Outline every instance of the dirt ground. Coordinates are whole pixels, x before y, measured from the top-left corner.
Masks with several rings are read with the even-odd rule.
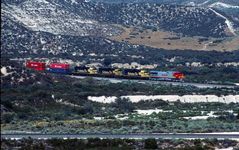
[[[208,51],[212,50],[221,51],[228,51],[239,50],[239,36],[235,36],[223,38],[216,38],[194,37],[183,37],[182,35],[170,32],[159,30],[155,31],[149,30],[145,30],[134,28],[129,28],[121,27],[125,30],[124,31],[121,35],[112,37],[109,38],[116,41],[127,41],[132,44],[146,45],[147,46],[158,48],[162,48],[172,50],[178,49],[183,50],[189,49],[192,50],[203,50]]]

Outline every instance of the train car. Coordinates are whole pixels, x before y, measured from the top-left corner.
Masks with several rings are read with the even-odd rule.
[[[176,71],[150,71],[150,80],[159,80],[174,81],[182,81],[183,77],[184,79],[184,74],[180,72]]]
[[[70,66],[69,64],[65,63],[51,63],[49,66],[48,71],[52,73],[66,74],[70,74],[71,73]]]
[[[139,76],[139,74],[140,70],[136,69],[124,69],[122,72],[123,75],[126,76]]]
[[[123,75],[122,70],[118,68],[115,68],[113,72],[114,76],[118,77]]]
[[[66,63],[51,63],[49,66],[49,68],[60,69],[69,69],[70,67],[70,65]]]
[[[83,75],[94,75],[98,74],[98,72],[96,68],[83,66],[75,66],[74,69],[74,74]]]
[[[131,78],[142,79],[148,79],[149,77],[149,73],[147,71],[138,69],[124,69],[122,72],[123,76],[127,78]]]
[[[116,69],[107,67],[100,67],[102,68],[98,68],[98,74],[105,76],[114,76],[114,70]]]
[[[140,76],[144,78],[149,78],[150,77],[149,72],[145,70],[141,70],[139,73]]]
[[[80,73],[87,74],[88,72],[89,67],[83,66],[75,66],[74,69],[74,73],[77,73],[75,74]]]
[[[91,66],[88,70],[88,73],[92,75],[94,75],[98,74],[98,70],[96,68],[92,67]]]
[[[100,67],[102,68],[98,68],[98,75],[100,76],[107,77],[122,78],[123,76],[122,69],[116,68],[104,67]]]
[[[44,71],[46,68],[46,64],[43,62],[29,61],[26,62],[26,67],[34,70],[40,71]]]

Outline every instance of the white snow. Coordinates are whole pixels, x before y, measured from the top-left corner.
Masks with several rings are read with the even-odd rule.
[[[230,8],[239,8],[239,6],[235,5],[232,5],[220,2],[218,2],[211,4],[210,7],[217,7]]]
[[[210,0],[208,0],[206,1],[199,5],[204,5],[208,3]]]
[[[77,4],[79,3],[75,0],[71,0],[71,4]]]
[[[1,69],[1,73],[5,76],[7,76],[8,75],[6,67],[2,67]]]
[[[50,3],[45,0],[38,0],[36,1],[40,3],[45,3],[47,4]]]
[[[173,112],[171,111],[167,111],[160,109],[148,109],[146,110],[135,110],[138,114],[145,115],[151,115],[153,113],[166,112]]]
[[[114,102],[117,97],[115,96],[108,97],[104,96],[97,97],[95,96],[88,96],[88,100],[89,100],[102,103],[110,103]]]
[[[127,114],[119,114],[115,115],[115,118],[119,120],[126,120],[130,117],[126,116],[129,114],[125,113]]]
[[[232,135],[234,134],[235,136],[235,134],[239,135],[239,132],[214,132],[210,133],[206,133],[209,134],[227,134],[230,135],[228,134]],[[202,133],[197,133],[200,134],[204,134]]]
[[[199,116],[185,117],[182,118],[186,119],[195,120],[204,119],[208,119],[210,117],[219,117],[217,115],[213,115],[214,113],[214,111],[212,111],[205,116]]]
[[[103,117],[93,117],[95,121],[96,120],[103,120],[105,118]]]
[[[7,71],[7,67],[3,66],[1,69],[1,74],[2,72],[3,76],[7,76],[15,72],[9,72]],[[11,66],[8,67],[11,68]]]
[[[210,117],[208,116],[195,116],[191,117],[183,117],[184,119],[193,120],[199,120],[208,119]]]
[[[5,5],[2,10],[3,13],[11,18],[23,24],[34,31],[40,31],[49,32],[55,34],[71,34],[88,35],[87,31],[80,26],[83,24],[87,24],[89,28],[89,30],[94,27],[97,23],[97,21],[89,20],[90,19],[85,19],[78,15],[76,15],[68,11],[64,10],[58,8],[57,5],[54,5],[44,0],[38,0],[34,2],[34,3],[30,1],[27,1],[21,4],[24,6],[9,5]],[[73,32],[72,33],[64,32],[68,30]],[[44,41],[40,41],[43,42],[44,45]]]
[[[136,103],[142,100],[160,100],[172,102],[179,101],[184,103],[188,103],[207,102],[212,102],[229,103],[233,102],[235,103],[239,103],[239,95],[233,95],[221,96],[219,97],[215,95],[186,95],[182,96],[176,95],[148,95],[150,96],[144,95],[129,95],[127,96],[122,96],[119,98],[128,98],[131,102]],[[88,100],[103,103],[110,103],[114,102],[117,97],[115,96],[105,97],[107,96],[88,96]]]
[[[215,13],[215,14],[224,19],[225,19],[225,22],[228,27],[229,31],[235,36],[237,35],[233,26],[233,23],[227,18],[213,9],[212,8],[208,8]]]

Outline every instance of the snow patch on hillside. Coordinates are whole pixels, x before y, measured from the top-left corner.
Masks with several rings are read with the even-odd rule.
[[[72,14],[68,12],[56,12],[58,8],[55,8],[55,6],[48,4],[46,7],[42,8],[35,8],[34,6],[30,7],[31,6],[24,8],[12,5],[8,5],[6,9],[2,10],[7,13],[13,19],[18,21],[22,23],[26,26],[30,28],[34,31],[40,31],[49,32],[55,34],[61,34],[63,30],[62,29],[63,26],[66,26],[68,28],[78,30],[79,32],[83,32],[83,30],[77,27],[80,24],[92,24],[96,23],[96,22],[89,20],[84,19],[79,16],[75,16]]]
[[[215,14],[224,19],[225,19],[225,23],[227,26],[230,32],[235,36],[237,35],[233,26],[233,23],[227,18],[213,9],[212,8],[208,8],[215,13]]]
[[[165,112],[172,112],[172,110],[167,110],[157,109],[153,109],[141,110],[137,109],[139,110],[135,110],[138,114],[145,115],[150,115],[154,113]]]
[[[9,72],[7,71],[7,67],[3,66],[1,69],[1,73],[3,76],[7,76],[13,73],[14,72]],[[10,69],[10,66],[9,67]]]
[[[239,6],[235,5],[232,5],[220,2],[215,2],[217,3],[214,3],[208,6],[211,7],[216,7],[229,8],[233,8],[238,9],[239,7]]]
[[[5,76],[7,76],[8,75],[6,67],[2,67],[1,69],[1,73]]]
[[[187,117],[183,117],[184,119],[193,120],[201,120],[208,119],[210,117],[218,117],[218,115],[214,115],[214,113],[212,110],[211,112],[204,116],[193,116]]]
[[[208,102],[214,102],[225,103],[229,103],[233,102],[235,103],[239,103],[239,95],[235,95],[219,96],[219,97],[215,95],[186,95],[182,96],[176,95],[148,95],[150,96],[144,95],[129,95],[127,96],[122,96],[119,98],[125,98],[130,100],[131,102],[136,103],[140,101],[153,100],[161,100],[170,102],[174,102],[179,101],[183,103],[189,103]],[[88,100],[103,103],[110,103],[114,102],[117,98],[116,96],[112,96],[108,97],[104,96],[88,96]]]
[[[53,34],[70,35],[82,36],[86,36],[94,34],[101,35],[111,35],[115,33],[111,33],[115,30],[112,26],[106,24],[102,24],[97,21],[90,19],[86,19],[79,15],[62,8],[59,6],[50,2],[43,0],[39,0],[34,2],[32,1],[27,1],[20,4],[22,5],[12,5],[10,4],[2,6],[2,11],[1,16],[5,16],[22,24],[28,28],[34,31],[39,31],[48,32]],[[96,33],[93,31],[97,31]]]

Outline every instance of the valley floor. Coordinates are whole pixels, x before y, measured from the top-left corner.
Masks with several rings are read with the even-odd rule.
[[[214,50],[219,51],[229,51],[238,50],[239,46],[238,41],[239,41],[239,37],[236,35],[230,37],[222,38],[216,38],[196,37],[197,36],[193,37],[182,36],[182,35],[171,32],[160,30],[155,31],[149,30],[143,30],[139,28],[135,28],[131,27],[130,28],[120,27],[124,29],[124,31],[122,34],[115,36],[110,37],[110,39],[115,40],[120,42],[124,41],[128,42],[132,44],[140,45],[144,45],[156,48],[161,48],[171,50],[179,49],[182,50],[195,50],[210,51]]]

